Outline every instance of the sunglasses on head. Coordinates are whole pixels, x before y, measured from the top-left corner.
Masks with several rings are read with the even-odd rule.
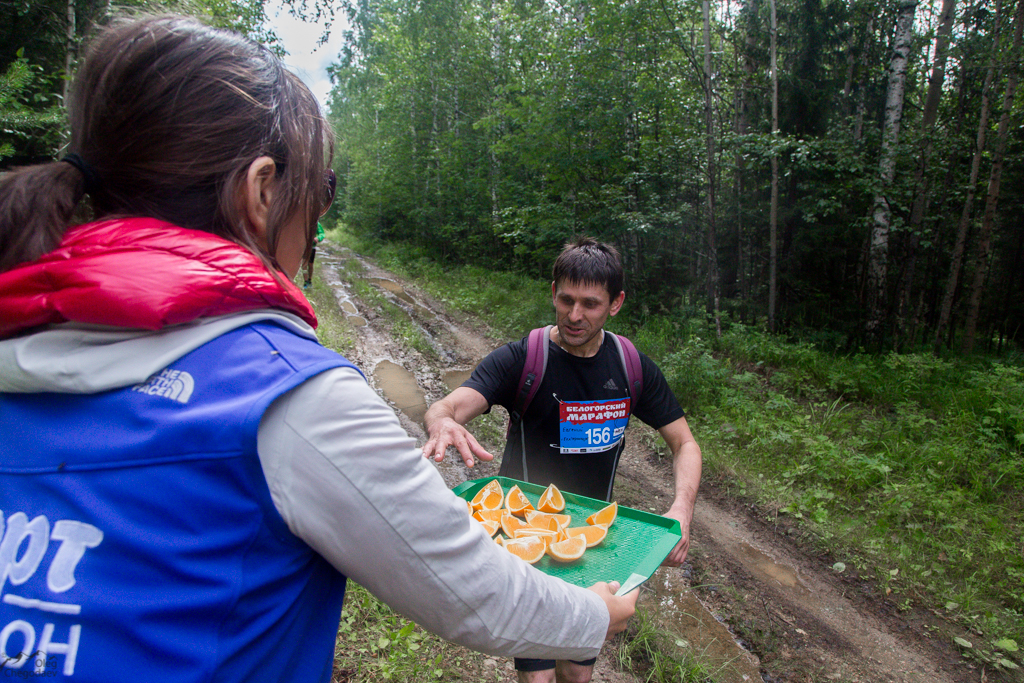
[[[328,169],[324,172],[325,192],[325,200],[320,215],[321,217],[326,214],[334,200],[337,185],[336,175],[333,169]]]

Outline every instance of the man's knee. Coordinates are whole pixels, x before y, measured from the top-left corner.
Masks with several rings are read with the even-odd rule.
[[[556,679],[557,683],[589,683],[591,679],[594,667],[593,664],[586,665],[582,665],[569,661],[559,661],[556,665]]]
[[[523,671],[517,670],[517,675],[518,683],[556,683],[555,669],[545,669],[547,670],[529,671]]]

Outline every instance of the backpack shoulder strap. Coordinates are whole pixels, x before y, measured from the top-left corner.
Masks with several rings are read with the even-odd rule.
[[[639,402],[643,389],[643,374],[638,352],[632,342],[624,336],[616,335],[606,331],[614,343],[618,351],[620,359],[626,372],[631,400],[631,409]]]
[[[551,326],[533,329],[527,337],[527,352],[526,361],[519,382],[512,415],[512,421],[519,421],[539,389],[547,365],[549,346],[548,342]]]

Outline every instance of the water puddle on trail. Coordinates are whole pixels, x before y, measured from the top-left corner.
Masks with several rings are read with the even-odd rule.
[[[473,372],[470,370],[447,370],[443,376],[443,380],[447,388],[448,392],[450,392],[462,385],[470,376]]]
[[[642,594],[641,601],[657,613],[658,622],[666,631],[674,636],[674,643],[680,653],[695,657],[716,670],[715,680],[721,683],[750,683],[761,680],[757,658],[740,645],[724,623],[718,620],[693,594],[688,588],[683,588],[656,574],[647,585],[653,591],[649,594]]]
[[[386,397],[400,410],[417,424],[424,425],[423,419],[427,409],[424,393],[417,383],[415,376],[399,365],[388,360],[384,360],[377,364],[373,372],[379,386]]]
[[[325,256],[317,260],[322,263],[325,280],[331,287],[339,306],[344,314],[347,321],[355,327],[366,327],[367,321],[359,313],[344,285],[338,275],[338,266],[344,264],[345,260],[332,257]]]
[[[412,306],[422,315],[432,319],[436,315],[429,309],[415,301],[405,290],[401,285],[394,281],[384,278],[372,277],[366,279],[371,283],[380,287],[391,293],[399,299]]]
[[[350,300],[347,299],[339,301],[342,309],[345,314],[347,321],[356,327],[365,327],[367,323],[365,319],[362,316],[358,315],[358,310]]]
[[[739,545],[742,554],[751,563],[750,567],[765,577],[776,582],[783,587],[792,589],[803,595],[808,595],[812,592],[806,587],[792,568],[777,563],[764,553],[742,541]]]

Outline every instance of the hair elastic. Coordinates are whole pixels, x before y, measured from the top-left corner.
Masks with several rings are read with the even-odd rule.
[[[82,175],[84,180],[84,192],[90,194],[94,194],[101,186],[99,175],[94,168],[79,155],[73,153],[65,155],[60,161],[68,163],[78,169]]]

